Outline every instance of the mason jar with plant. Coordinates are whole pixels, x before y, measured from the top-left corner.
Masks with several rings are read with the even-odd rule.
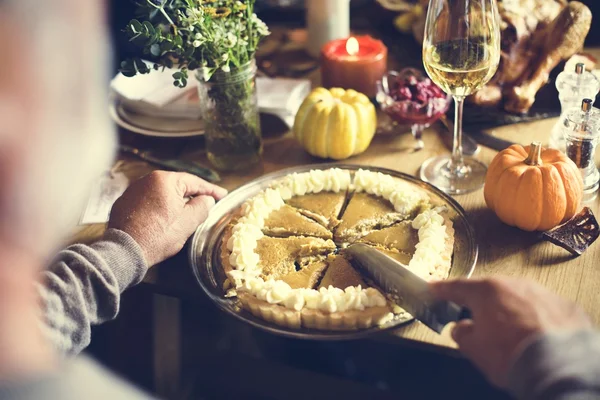
[[[138,5],[144,18],[131,20],[125,30],[131,41],[142,48],[146,57],[153,61],[149,63],[139,58],[131,58],[121,62],[121,72],[129,77],[165,68],[175,69],[173,75],[174,85],[182,88],[186,86],[191,74],[199,81],[198,90],[205,128],[206,146],[209,160],[218,168],[224,170],[242,169],[259,161],[262,151],[262,144],[255,81],[256,69],[255,54],[260,41],[270,33],[265,23],[258,18],[254,11],[255,0],[145,0]]]

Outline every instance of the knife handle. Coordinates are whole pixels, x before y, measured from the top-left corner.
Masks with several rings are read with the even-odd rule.
[[[436,303],[433,307],[434,312],[439,323],[445,325],[451,322],[457,322],[461,320],[468,319],[472,319],[472,314],[469,308],[459,306],[459,305],[453,302],[442,301]]]
[[[460,311],[458,315],[457,322],[461,320],[469,319],[473,319],[471,310],[465,307],[461,307]]]

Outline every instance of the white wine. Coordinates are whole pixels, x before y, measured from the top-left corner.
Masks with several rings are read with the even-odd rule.
[[[492,77],[496,71],[499,59],[499,48],[490,44],[479,38],[466,38],[440,42],[434,45],[426,45],[424,49],[423,60],[425,68],[430,78],[448,94],[461,97],[467,96],[481,89]]]

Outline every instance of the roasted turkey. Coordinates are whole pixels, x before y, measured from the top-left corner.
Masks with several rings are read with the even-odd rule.
[[[471,97],[468,101],[485,106],[501,106],[507,111],[514,113],[526,113],[531,107],[540,88],[547,83],[551,72],[559,63],[568,59],[581,50],[591,25],[592,15],[588,7],[577,1],[568,2],[564,0],[497,0],[501,19],[501,61],[497,72],[488,85]],[[426,15],[427,0],[419,0],[418,4],[413,5],[412,18],[403,18],[410,22],[410,28],[417,40],[422,41]]]

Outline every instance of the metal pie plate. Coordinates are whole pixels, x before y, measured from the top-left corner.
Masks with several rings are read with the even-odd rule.
[[[238,319],[248,323],[253,326],[271,333],[293,338],[323,340],[333,340],[354,339],[398,327],[414,320],[403,318],[395,319],[384,325],[355,331],[325,331],[310,329],[293,329],[276,325],[265,321],[242,309],[236,298],[226,298],[223,286],[226,277],[220,264],[220,254],[222,235],[235,210],[245,201],[289,174],[305,172],[315,169],[339,168],[353,172],[361,168],[390,175],[413,184],[427,191],[433,201],[447,206],[454,224],[455,234],[455,242],[450,277],[469,277],[475,268],[478,252],[474,229],[467,219],[464,209],[452,198],[433,186],[412,176],[388,169],[355,165],[320,164],[289,168],[265,175],[233,191],[213,207],[206,221],[200,225],[191,240],[189,256],[193,272],[201,288],[218,307]]]

